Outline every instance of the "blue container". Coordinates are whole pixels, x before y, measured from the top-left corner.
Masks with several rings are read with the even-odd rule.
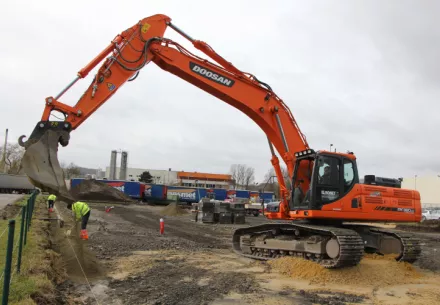
[[[262,196],[265,202],[271,201],[275,200],[275,197],[273,192],[266,192],[262,193]]]
[[[77,186],[79,184],[85,179],[82,178],[74,178],[70,180],[70,187],[73,188]]]
[[[218,200],[225,200],[227,196],[227,190],[225,189],[214,189],[215,199]]]
[[[198,202],[197,198],[198,198],[197,192],[198,193],[196,188],[183,187],[173,186],[168,186],[167,191],[167,195],[178,195],[180,199],[180,201],[185,202],[191,203],[194,202]]]
[[[250,191],[244,190],[236,190],[236,197],[241,198],[245,198],[249,199],[250,197]]]
[[[203,198],[207,196],[207,189],[201,188],[197,188],[196,191],[196,200],[191,202],[198,202]]]
[[[165,200],[167,199],[167,186],[163,185],[151,184],[146,184],[145,187],[144,195],[146,199]]]
[[[122,181],[124,189],[124,193],[132,198],[140,199],[142,197],[142,193],[141,188],[143,188],[143,186],[140,182],[128,181]]]

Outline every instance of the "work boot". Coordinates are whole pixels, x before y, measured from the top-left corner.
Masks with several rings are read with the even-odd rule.
[[[88,234],[87,230],[81,230],[80,238],[84,240],[88,240]]]

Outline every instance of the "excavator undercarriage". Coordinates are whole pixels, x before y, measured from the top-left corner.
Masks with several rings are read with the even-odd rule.
[[[275,223],[239,229],[234,232],[233,239],[233,249],[235,253],[252,259],[267,260],[287,256],[298,257],[316,262],[326,268],[332,269],[348,267],[357,265],[365,253],[377,253],[383,255],[391,254],[395,256],[396,261],[412,263],[416,261],[421,252],[420,241],[409,233],[402,233],[365,225],[349,225],[334,226],[313,224],[305,221],[295,221],[295,223],[287,224]]]

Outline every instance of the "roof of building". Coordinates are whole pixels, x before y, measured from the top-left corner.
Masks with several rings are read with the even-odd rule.
[[[232,176],[231,175],[223,174],[203,173],[195,172],[191,172],[179,171],[177,174],[178,178],[197,179],[206,179],[225,180],[232,180]]]

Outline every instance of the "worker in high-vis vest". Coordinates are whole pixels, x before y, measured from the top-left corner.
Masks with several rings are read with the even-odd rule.
[[[49,212],[53,212],[54,203],[55,203],[57,197],[55,196],[57,195],[51,194],[50,194],[47,199],[48,201],[48,210]]]
[[[91,210],[89,206],[84,202],[78,201],[76,202],[68,205],[68,209],[71,209],[77,222],[81,221],[81,229],[80,238],[84,240],[88,240],[88,234],[87,229],[86,229]]]

